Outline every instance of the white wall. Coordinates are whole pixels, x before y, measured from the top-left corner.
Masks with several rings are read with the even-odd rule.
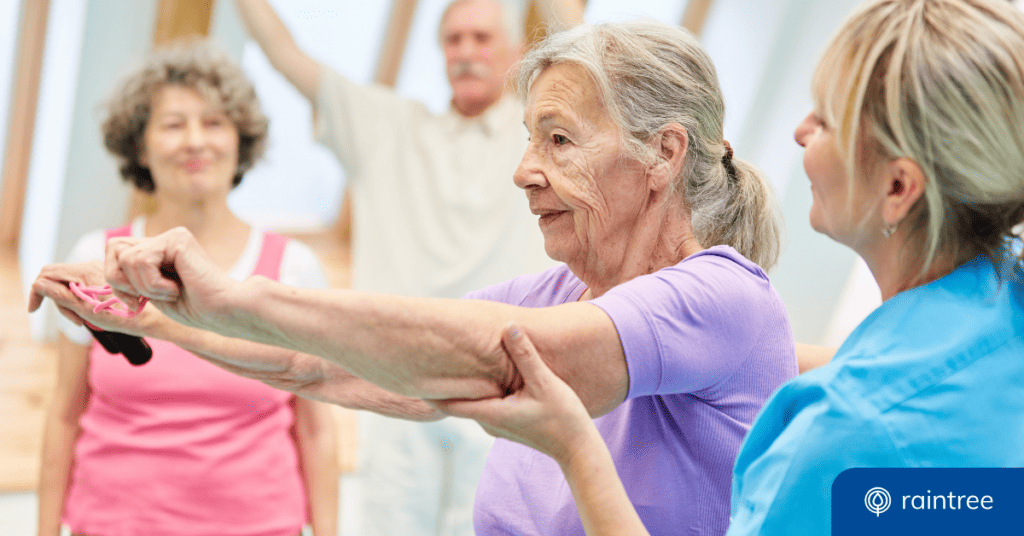
[[[37,111],[29,168],[21,237],[19,247],[19,260],[22,282],[26,291],[41,267],[55,260],[54,251],[60,234],[68,234],[71,229],[62,228],[62,196],[65,190],[69,151],[71,147],[73,118],[78,87],[78,78],[87,0],[54,0],[50,5]],[[54,316],[52,305],[48,304],[46,309],[31,316],[30,323],[34,337],[41,338],[48,319]]]

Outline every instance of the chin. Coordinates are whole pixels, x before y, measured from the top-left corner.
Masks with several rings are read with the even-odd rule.
[[[453,101],[460,102],[474,103],[492,101],[496,100],[488,89],[478,82],[468,82],[464,87],[457,84],[453,85]]]

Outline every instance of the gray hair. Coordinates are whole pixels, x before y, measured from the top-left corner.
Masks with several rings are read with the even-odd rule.
[[[1008,2],[992,0],[874,0],[854,12],[833,39],[817,69],[814,80],[814,95],[824,120],[834,126],[839,150],[847,167],[850,189],[878,159],[909,158],[918,164],[926,178],[925,192],[905,220],[922,246],[917,260],[924,275],[937,257],[958,263],[983,253],[998,263],[1004,254],[1014,226],[1024,221],[1024,15]]]
[[[525,38],[525,32],[521,8],[517,7],[518,4],[509,0],[485,0],[499,6],[501,10],[501,17],[502,25],[509,40],[511,46],[516,47],[522,44]],[[444,40],[442,35],[444,22],[453,8],[460,4],[471,1],[479,1],[477,0],[451,0],[446,7],[439,20],[438,29],[438,35],[439,39]]]
[[[651,20],[581,26],[551,35],[528,53],[521,63],[518,78],[518,92],[524,100],[538,75],[553,64],[574,63],[585,69],[593,79],[612,120],[618,127],[625,152],[643,162],[652,165],[660,156],[648,142],[667,125],[677,124],[685,128],[689,141],[683,169],[672,185],[677,199],[689,207],[695,237],[702,247],[726,244],[768,271],[778,260],[783,226],[780,206],[769,181],[757,168],[737,158],[730,159],[733,169],[730,173],[722,157],[727,153],[723,138],[724,106],[715,68],[705,50],[691,32]]]

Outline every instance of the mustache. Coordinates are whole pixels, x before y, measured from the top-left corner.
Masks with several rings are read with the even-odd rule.
[[[459,61],[450,65],[448,69],[448,74],[450,78],[458,78],[467,75],[478,78],[483,78],[487,77],[491,74],[491,70],[484,64],[478,62],[468,61]]]

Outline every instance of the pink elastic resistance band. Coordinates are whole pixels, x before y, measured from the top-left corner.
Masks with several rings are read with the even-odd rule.
[[[92,312],[99,312],[103,310],[115,315],[125,318],[130,318],[136,316],[141,312],[148,300],[146,297],[140,297],[138,308],[134,310],[127,309],[124,303],[112,295],[111,287],[109,285],[99,286],[89,286],[74,282],[70,282],[69,287],[72,292],[83,301],[95,307]],[[111,295],[110,298],[102,301],[97,297],[103,295]],[[118,305],[122,307],[114,307]]]

